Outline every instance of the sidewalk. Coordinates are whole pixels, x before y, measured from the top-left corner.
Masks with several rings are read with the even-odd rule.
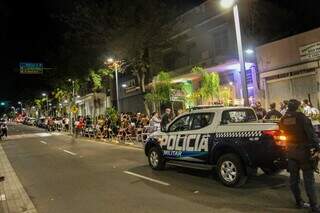
[[[0,175],[5,176],[5,181],[0,183],[0,212],[7,213],[38,213],[34,206],[31,200],[27,194],[18,178],[7,157],[0,143]]]

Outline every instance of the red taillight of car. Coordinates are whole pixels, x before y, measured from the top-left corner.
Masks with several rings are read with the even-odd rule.
[[[284,134],[283,131],[279,130],[266,130],[262,132],[264,133],[262,134],[272,136],[276,144],[276,145],[281,146],[286,146],[287,144],[287,138]]]

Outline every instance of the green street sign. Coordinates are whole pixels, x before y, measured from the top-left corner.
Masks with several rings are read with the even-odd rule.
[[[20,63],[20,74],[43,74],[43,64],[41,63]]]

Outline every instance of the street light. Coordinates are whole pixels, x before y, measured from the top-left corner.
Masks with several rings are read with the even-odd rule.
[[[115,70],[115,75],[116,87],[116,91],[117,107],[119,112],[121,112],[120,107],[119,92],[118,77],[118,62],[116,61],[112,58],[108,58],[107,61],[108,64],[114,64]]]
[[[221,4],[222,8],[227,9],[232,7],[233,5],[234,7],[235,1],[236,0],[221,0],[220,2],[220,6]]]
[[[254,53],[254,50],[250,49],[246,49],[245,52],[246,54],[251,55]]]
[[[42,93],[42,96],[46,98],[46,108],[47,114],[46,112],[47,116],[49,115],[49,111],[48,100],[48,95],[46,93]]]
[[[22,102],[20,101],[18,101],[18,103],[20,106],[21,114],[22,112],[22,110],[23,106],[22,108]]]
[[[241,28],[240,23],[238,6],[236,0],[220,0],[220,3],[221,7],[225,9],[233,7],[233,11],[234,19],[236,34],[237,46],[239,59],[240,67],[241,82],[242,88],[242,97],[244,100],[244,105],[247,106],[249,105],[248,94],[247,84],[246,75],[246,71],[244,58],[243,51],[241,35]]]
[[[109,64],[113,63],[114,61],[114,59],[112,58],[108,58],[107,61]]]

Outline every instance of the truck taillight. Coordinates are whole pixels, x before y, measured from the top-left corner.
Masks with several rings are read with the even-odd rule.
[[[276,145],[281,146],[286,146],[287,138],[284,134],[283,131],[279,130],[265,130],[267,131],[263,131],[263,134],[267,135],[272,136],[276,144]]]

